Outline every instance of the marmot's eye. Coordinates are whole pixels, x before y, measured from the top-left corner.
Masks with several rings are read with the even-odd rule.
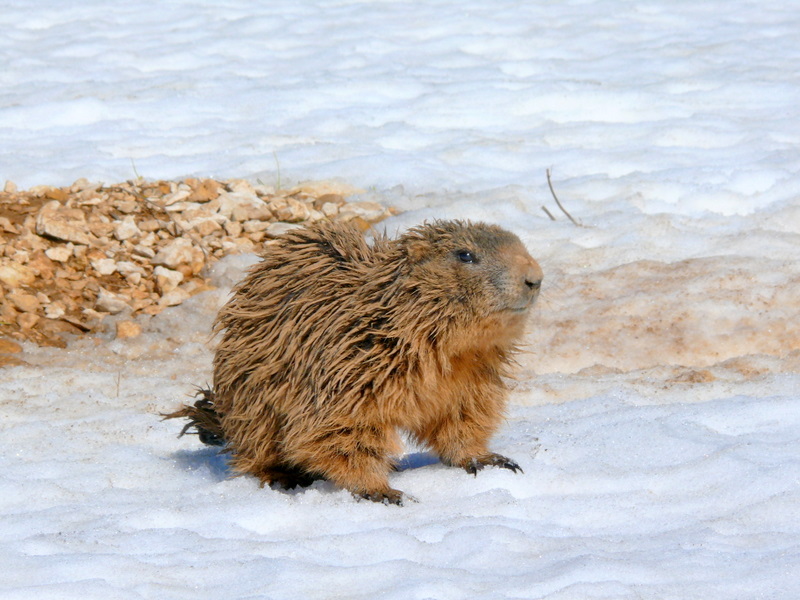
[[[472,252],[465,250],[461,250],[457,252],[456,251],[456,255],[459,260],[465,263],[473,263],[477,262],[477,258]]]

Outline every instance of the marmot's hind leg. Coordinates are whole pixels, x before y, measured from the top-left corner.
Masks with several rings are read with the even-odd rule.
[[[191,429],[195,430],[201,442],[208,445],[222,446],[226,443],[219,414],[214,407],[214,392],[210,389],[199,389],[195,397],[202,396],[192,405],[185,405],[180,409],[172,413],[162,415],[164,419],[185,418],[189,421],[181,430],[179,437],[189,433]]]
[[[324,478],[322,476],[297,468],[289,466],[278,465],[274,467],[268,467],[254,473],[260,480],[262,486],[276,484],[285,489],[293,489],[297,487],[306,488],[316,481]]]

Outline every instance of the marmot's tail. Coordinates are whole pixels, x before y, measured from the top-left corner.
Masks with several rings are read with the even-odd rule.
[[[202,397],[191,405],[185,405],[180,409],[172,413],[162,415],[164,419],[181,418],[190,419],[180,432],[179,437],[187,433],[193,433],[189,430],[194,428],[200,440],[207,445],[222,446],[226,444],[221,424],[220,417],[214,407],[214,392],[210,389],[200,389],[196,395]]]

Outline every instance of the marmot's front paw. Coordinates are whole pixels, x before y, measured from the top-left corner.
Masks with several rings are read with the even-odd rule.
[[[516,473],[518,471],[523,474],[522,468],[514,461],[502,455],[492,453],[485,455],[472,458],[467,460],[463,466],[467,472],[476,476],[478,471],[482,470],[486,466],[496,466],[509,469]]]
[[[375,502],[379,502],[387,505],[392,504],[399,506],[403,506],[405,500],[414,500],[411,497],[398,490],[389,488],[388,490],[369,493],[368,492],[359,494],[360,497]]]

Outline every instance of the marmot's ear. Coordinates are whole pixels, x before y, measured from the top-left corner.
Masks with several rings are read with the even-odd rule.
[[[421,262],[425,257],[430,255],[431,244],[427,240],[421,239],[416,239],[414,240],[409,240],[405,245],[406,252],[408,259],[411,264],[415,264]]]

